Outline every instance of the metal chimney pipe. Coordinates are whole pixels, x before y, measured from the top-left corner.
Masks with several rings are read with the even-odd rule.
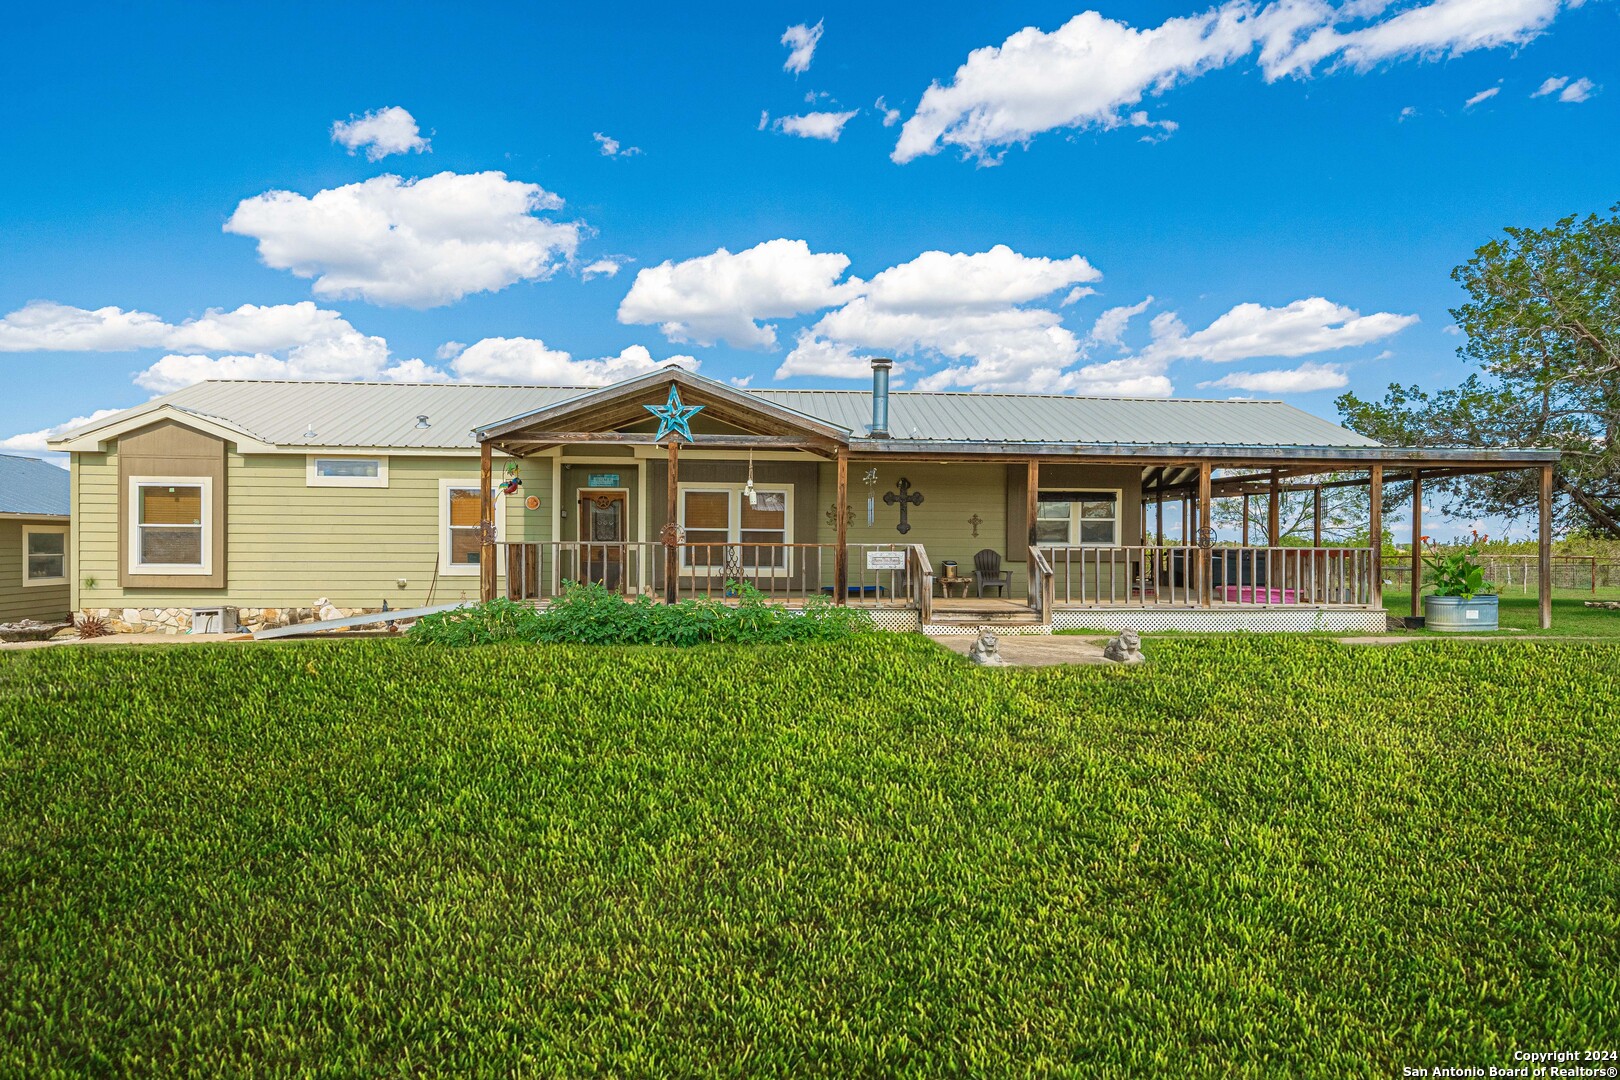
[[[889,383],[893,360],[885,358],[874,358],[871,363],[873,371],[872,418],[870,434],[875,438],[889,438]]]

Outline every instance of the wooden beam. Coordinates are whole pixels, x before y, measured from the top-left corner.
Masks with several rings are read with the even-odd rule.
[[[1156,502],[1157,546],[1163,546],[1165,541],[1164,516],[1164,497],[1162,492],[1157,495]]]
[[[1321,485],[1315,485],[1312,490],[1313,494],[1313,547],[1322,548],[1323,538],[1322,491]]]
[[[1267,528],[1268,546],[1275,547],[1280,544],[1280,493],[1279,489],[1280,479],[1277,470],[1273,470],[1268,481],[1268,493]]]
[[[834,592],[836,605],[843,606],[847,604],[848,585],[847,535],[848,527],[848,450],[840,449],[837,456],[836,469],[836,494],[834,507],[836,522],[836,544]]]
[[[1026,520],[1028,528],[1028,543],[1026,547],[1027,581],[1033,589],[1037,580],[1037,567],[1034,554],[1032,549],[1036,542],[1036,517],[1038,509],[1039,477],[1039,460],[1033,457],[1028,459],[1026,489]]]
[[[1545,465],[1540,470],[1538,497],[1538,577],[1539,627],[1545,630],[1551,628],[1552,601],[1552,521],[1551,504],[1554,481],[1553,466]]]
[[[667,523],[663,532],[665,547],[665,602],[673,605],[678,599],[678,535],[677,524],[679,520],[678,494],[679,458],[680,441],[672,436],[668,443],[667,506]]]
[[[1242,508],[1241,546],[1248,547],[1250,539],[1250,523],[1251,499],[1250,494],[1244,493],[1241,500]]]
[[[1181,533],[1180,542],[1183,547],[1188,546],[1190,534],[1190,508],[1188,496],[1183,496],[1181,500]]]
[[[1370,522],[1371,564],[1371,603],[1376,608],[1382,608],[1382,508],[1383,464],[1373,464],[1369,471]]]
[[[1412,480],[1412,523],[1411,584],[1410,616],[1415,619],[1421,614],[1422,547],[1422,473],[1414,473]]]
[[[496,585],[496,546],[494,541],[493,470],[493,446],[487,441],[480,444],[480,492],[479,496],[480,518],[480,600],[488,604],[495,599]]]
[[[1207,608],[1211,606],[1212,586],[1208,551],[1197,544],[1195,536],[1192,551],[1197,551],[1196,555],[1189,554],[1190,558],[1196,559],[1197,570],[1196,574],[1200,606]],[[1201,521],[1207,522],[1212,469],[1211,462],[1201,462],[1199,468],[1199,490],[1198,499],[1201,509]],[[1200,529],[1208,526],[1201,524]]]
[[[545,432],[528,432],[493,440],[503,446],[524,447],[568,444],[659,445],[654,432],[627,432],[549,431]],[[813,436],[698,434],[691,445],[695,448],[809,449],[836,450],[839,444],[829,439]]]

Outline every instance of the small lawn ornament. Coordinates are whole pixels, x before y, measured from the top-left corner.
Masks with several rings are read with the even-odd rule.
[[[1135,631],[1126,629],[1118,636],[1110,640],[1105,647],[1103,654],[1106,659],[1122,663],[1139,663],[1145,660],[1141,652],[1139,635]]]
[[[522,481],[519,475],[519,467],[516,461],[507,463],[505,471],[508,477],[498,485],[498,491],[503,496],[513,495],[522,485]]]
[[[988,631],[983,631],[968,653],[969,658],[973,663],[984,666],[1006,666],[1006,660],[1000,656],[998,639],[996,635]]]

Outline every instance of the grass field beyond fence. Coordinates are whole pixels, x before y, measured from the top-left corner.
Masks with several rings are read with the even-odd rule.
[[[827,1075],[1400,1075],[1403,1066],[1510,1066],[1513,1052],[1617,1047],[1620,1032],[1620,648],[1564,644],[1347,646],[1315,639],[1149,640],[1146,669],[976,670],[917,637],[879,635],[836,646],[599,649],[543,646],[445,650],[387,643],[57,649],[0,656],[0,1075],[94,1074]]]

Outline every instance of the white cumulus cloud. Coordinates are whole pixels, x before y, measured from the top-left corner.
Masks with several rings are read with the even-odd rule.
[[[416,120],[407,110],[398,106],[391,106],[357,116],[351,115],[350,120],[334,122],[331,129],[332,140],[348,149],[351,155],[363,149],[368,160],[376,161],[392,154],[411,152],[421,153],[430,151],[429,140],[421,136]]]
[[[1099,315],[1088,336],[1089,342],[1095,344],[1118,346],[1122,343],[1123,334],[1134,317],[1143,313],[1155,300],[1151,295],[1136,305],[1110,307]]]
[[[1559,101],[1567,103],[1578,103],[1587,101],[1593,94],[1597,88],[1591,80],[1586,78],[1579,78],[1563,88],[1559,95]]]
[[[617,356],[576,361],[568,352],[551,348],[538,338],[484,338],[468,347],[450,364],[457,377],[465,381],[580,386],[604,385],[643,374],[671,364],[691,370],[697,370],[700,362],[688,355],[675,355],[660,360],[653,358],[649,350],[640,345],[627,346]]]
[[[853,295],[850,286],[838,284],[850,260],[841,253],[813,253],[805,241],[783,239],[765,242],[734,254],[723,247],[711,254],[678,262],[669,261],[639,271],[618,310],[618,321],[627,324],[656,324],[669,340],[709,345],[722,340],[738,348],[773,349],[777,343],[775,327],[762,321],[816,311]]]
[[[597,277],[614,277],[619,271],[622,265],[617,260],[609,258],[601,258],[590,263],[581,268],[580,273],[582,279],[587,281]]]
[[[1191,333],[1172,315],[1161,315],[1153,321],[1154,341],[1142,352],[1145,357],[1158,360],[1194,359],[1220,363],[1260,357],[1297,357],[1367,344],[1386,338],[1419,321],[1417,316],[1381,312],[1363,316],[1354,309],[1317,297],[1295,301],[1282,307],[1267,307],[1253,302],[1236,305],[1201,331]]]
[[[1568,77],[1549,77],[1531,94],[1532,98],[1546,96],[1557,92],[1564,88],[1570,81]]]
[[[313,280],[313,293],[322,298],[358,297],[374,303],[424,308],[449,304],[471,293],[500,290],[521,280],[545,280],[574,256],[584,227],[579,223],[553,221],[536,214],[562,208],[562,199],[537,185],[508,179],[503,172],[469,174],[445,172],[416,181],[387,175],[306,196],[290,191],[272,191],[242,201],[224,227],[226,232],[253,237],[264,264]]]
[[[1469,97],[1465,102],[1464,109],[1470,108],[1498,95],[1501,88],[1498,86],[1485,89]]]
[[[783,66],[784,70],[797,74],[801,74],[810,68],[815,51],[823,34],[824,19],[812,26],[801,24],[790,25],[784,32],[780,43],[789,48],[790,52]]]
[[[615,157],[639,156],[642,152],[640,148],[634,146],[624,147],[619,140],[600,132],[594,132],[593,137],[597,143],[602,156]]]
[[[118,409],[103,409],[36,431],[14,435],[0,440],[0,450],[15,452],[33,453],[50,452],[47,442],[77,428],[87,425],[122,411]]]
[[[777,117],[771,125],[783,133],[797,137],[837,142],[845,125],[857,114],[858,110],[840,112],[812,112],[800,115]]]
[[[1341,366],[1307,361],[1295,368],[1258,372],[1246,371],[1234,372],[1215,380],[1199,383],[1201,388],[1222,388],[1261,393],[1300,393],[1341,388],[1348,384],[1348,378]]]
[[[1248,0],[1230,0],[1205,12],[1169,18],[1156,27],[1138,28],[1087,10],[1050,32],[1027,26],[998,45],[974,49],[949,81],[930,84],[903,127],[891,157],[900,164],[951,146],[982,163],[995,163],[1007,147],[1025,144],[1042,132],[1067,128],[1151,127],[1150,142],[1173,130],[1173,122],[1153,119],[1140,104],[1211,71],[1231,66],[1258,52],[1259,67],[1269,82],[1286,76],[1307,77],[1321,65],[1365,71],[1379,63],[1406,58],[1443,58],[1485,48],[1521,45],[1544,33],[1562,7],[1577,5],[1581,0],[1432,0],[1391,11],[1382,0],[1331,5],[1322,0],[1277,0],[1263,6]]]

